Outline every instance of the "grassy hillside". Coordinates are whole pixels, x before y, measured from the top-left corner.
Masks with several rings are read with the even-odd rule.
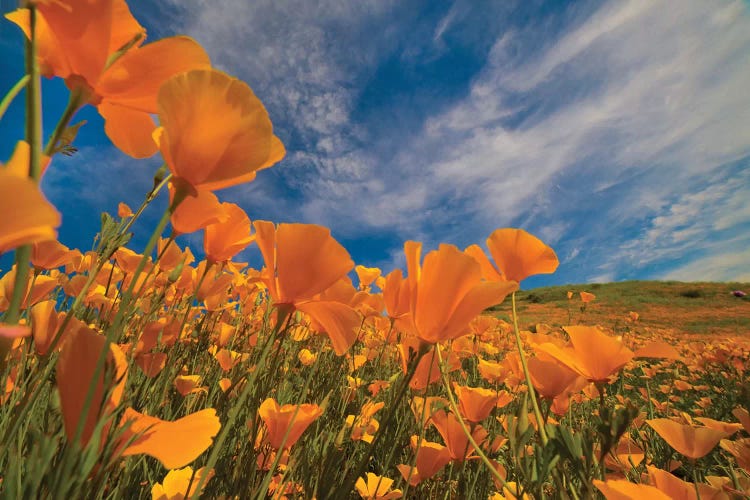
[[[641,327],[664,330],[685,335],[737,335],[750,334],[750,283],[696,283],[649,281],[630,281],[604,284],[572,285],[539,288],[518,292],[518,311],[522,328],[533,329],[535,324],[545,323],[555,327],[570,324],[597,324],[619,330],[628,325],[629,311],[636,312],[640,316],[638,322]],[[583,306],[579,294],[582,290],[596,295],[596,300]],[[507,316],[509,306],[506,301],[498,310],[499,317]],[[749,297],[739,298],[732,295],[732,290],[744,290]],[[575,292],[569,301],[567,291]]]

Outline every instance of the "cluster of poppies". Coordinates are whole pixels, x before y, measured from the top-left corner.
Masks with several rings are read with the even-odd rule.
[[[35,0],[6,16],[27,36],[28,72],[20,86],[37,93],[40,76],[63,78],[70,91],[70,102],[46,146],[30,131],[0,172],[0,253],[16,249],[16,265],[0,278],[0,367],[4,382],[0,397],[0,491],[10,496],[138,496],[147,488],[154,499],[188,498],[195,495],[341,498],[356,492],[365,499],[390,499],[408,495],[507,498],[599,492],[608,498],[728,498],[750,487],[750,415],[739,403],[750,347],[746,339],[688,343],[635,333],[626,340],[593,325],[537,326],[533,332],[519,328],[514,293],[528,276],[555,272],[559,261],[551,247],[522,229],[500,228],[491,233],[483,247],[443,245],[422,255],[422,243],[405,242],[406,269],[388,272],[356,264],[325,226],[252,221],[239,205],[219,201],[215,191],[249,181],[284,157],[285,151],[262,104],[245,82],[212,68],[207,54],[197,42],[183,35],[144,44],[145,32],[122,0]],[[136,210],[120,202],[116,218],[107,215],[96,250],[82,253],[55,240],[61,216],[39,191],[39,177],[70,144],[70,120],[84,105],[96,105],[112,143],[135,159],[161,153],[166,171]],[[144,251],[138,253],[124,246],[133,223],[161,189],[169,189],[170,203]],[[174,238],[202,230],[205,259],[200,262]],[[264,260],[260,270],[232,259],[254,244]],[[508,323],[486,311],[500,306],[512,296]],[[28,123],[39,123],[40,103],[27,100]],[[547,467],[546,474],[528,473],[530,465]],[[629,415],[620,426],[610,415]],[[638,313],[627,319],[637,331]],[[584,305],[595,297],[581,292]],[[601,437],[586,441],[595,428]]]

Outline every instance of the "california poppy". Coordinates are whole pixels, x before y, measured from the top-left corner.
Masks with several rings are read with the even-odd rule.
[[[323,414],[323,410],[315,404],[308,404],[296,405],[286,404],[281,406],[272,398],[267,398],[260,406],[258,413],[265,424],[267,432],[266,438],[271,446],[277,450],[282,448],[289,449],[296,443],[307,428]]]
[[[359,279],[359,288],[363,290],[368,288],[381,274],[381,269],[374,267],[367,267],[360,265],[355,266],[355,271]]]
[[[607,500],[633,500],[645,498],[656,500],[669,500],[672,498],[654,487],[649,485],[632,483],[623,479],[618,479],[603,481],[594,478],[593,483],[601,492]]]
[[[157,459],[168,469],[172,469],[185,466],[194,460],[208,448],[212,443],[221,426],[215,410],[211,408],[198,411],[173,421],[166,421],[155,417],[142,414],[127,407],[121,421],[121,425],[129,423],[121,439],[124,444],[135,438],[122,452],[123,457],[138,454],[146,454]]]
[[[80,419],[84,421],[80,442],[83,447],[89,442],[99,419],[109,417],[121,400],[126,379],[127,361],[122,351],[115,344],[110,344],[107,359],[106,368],[95,381],[94,374],[100,356],[106,345],[106,338],[83,324],[67,333],[67,338],[61,350],[57,365],[57,381],[65,431],[69,441],[74,440]],[[91,383],[95,384],[93,400],[83,415],[87,394]]]
[[[592,382],[604,382],[633,358],[634,354],[621,341],[602,333],[597,327],[583,326],[566,326],[564,329],[570,337],[570,346],[562,348],[550,342],[534,346],[535,350],[546,354]]]
[[[164,478],[161,483],[154,484],[151,491],[152,496],[152,500],[183,500],[186,498],[191,498],[197,493],[201,493],[195,490],[200,482],[205,486],[214,475],[213,469],[207,472],[204,467],[195,471],[190,467],[170,470]]]
[[[559,261],[553,249],[534,236],[522,229],[512,228],[496,229],[487,239],[487,244],[496,266],[504,279],[520,282],[527,277],[532,275],[553,273],[557,268]]]
[[[209,69],[199,69],[175,75],[163,84],[158,95],[158,112],[161,125],[154,134],[164,159],[174,177],[173,182],[178,189],[190,194],[198,190],[217,190],[253,180],[257,170],[269,167],[283,158],[285,151],[282,142],[274,136],[271,121],[263,105],[247,84],[220,71]]]
[[[418,484],[422,481],[432,477],[451,461],[451,456],[448,448],[438,443],[422,440],[416,454],[416,463],[414,467],[404,464],[396,465],[402,476],[410,485],[414,486]],[[417,448],[418,439],[416,435],[411,437],[411,446],[413,449]]]
[[[210,67],[210,61],[204,49],[191,38],[183,36],[168,38],[140,47],[145,30],[133,17],[124,0],[61,0],[53,2],[37,2],[37,28],[38,58],[43,74],[49,77],[56,76],[65,79],[69,87],[82,93],[86,99],[82,104],[92,103],[105,120],[105,132],[115,145],[127,154],[139,158],[152,156],[158,149],[151,135],[156,127],[150,115],[157,112],[156,96],[160,86],[172,76],[193,69]],[[5,16],[24,30],[26,35],[30,36],[29,9],[19,9]],[[134,42],[133,46],[119,57],[114,57],[122,47]]]
[[[61,224],[61,216],[54,207],[45,198],[36,183],[31,178],[15,176],[0,167],[0,254],[22,245],[53,239],[57,237],[55,229]]]
[[[337,355],[343,355],[355,341],[361,322],[359,314],[347,304],[333,300],[320,299],[319,295],[334,285],[353,268],[354,264],[345,248],[332,237],[329,230],[321,226],[306,224],[281,224],[277,227],[269,221],[255,221],[256,239],[266,265],[261,278],[274,302],[278,306],[297,309],[310,316],[328,335]]]
[[[691,425],[682,424],[666,418],[658,419],[646,420],[646,423],[654,429],[674,450],[691,459],[697,459],[706,455],[718,444],[720,440],[727,437],[729,433],[716,429],[708,427],[698,427]]]
[[[443,409],[432,414],[431,420],[443,439],[449,451],[451,458],[460,462],[474,454],[474,447],[470,443],[462,428],[457,416],[452,413],[446,413]],[[472,431],[472,437],[476,443],[480,445],[487,438],[487,432],[483,429],[481,425],[475,425]]]
[[[491,411],[495,408],[498,398],[496,391],[479,387],[471,387],[454,384],[454,390],[456,394],[461,415],[467,420],[475,423],[480,422],[488,417]]]
[[[204,228],[210,225],[226,221],[228,217],[224,207],[215,195],[209,191],[197,191],[193,194],[188,193],[177,206],[170,217],[170,221],[175,235],[188,234]],[[170,203],[174,201],[175,189],[171,182],[169,186],[170,198]]]
[[[249,245],[255,239],[251,234],[251,221],[243,209],[234,203],[223,203],[222,208],[227,217],[226,220],[206,226],[204,233],[204,249],[207,259],[211,262],[224,262],[229,260]]]
[[[451,245],[441,244],[438,250],[430,252],[425,256],[424,263],[420,266],[421,243],[409,241],[404,246],[407,259],[410,308],[415,332],[422,341],[432,344],[461,336],[468,331],[470,322],[485,309],[503,301],[507,294],[519,288],[517,283],[508,281],[494,282],[483,281],[480,266],[474,259]]]
[[[369,471],[366,475],[366,479],[359,477],[355,484],[355,488],[363,500],[393,500],[401,497],[402,493],[400,489],[391,490],[394,481],[392,479],[374,474]]]

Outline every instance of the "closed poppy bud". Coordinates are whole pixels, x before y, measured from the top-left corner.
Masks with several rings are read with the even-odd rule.
[[[133,216],[133,213],[131,208],[126,204],[122,202],[121,201],[118,205],[118,217],[123,218],[125,218]]]

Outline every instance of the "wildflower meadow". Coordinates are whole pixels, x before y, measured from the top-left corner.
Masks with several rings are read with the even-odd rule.
[[[692,339],[656,336],[640,326],[637,310],[620,319],[626,329],[589,323],[584,315],[569,315],[566,326],[522,329],[516,293],[526,277],[555,272],[559,259],[551,247],[521,228],[497,228],[485,241],[462,250],[446,243],[426,253],[418,241],[404,241],[406,269],[383,271],[358,265],[325,226],[254,220],[237,205],[221,201],[221,189],[249,182],[282,160],[286,152],[262,103],[245,82],[212,67],[209,53],[187,35],[150,41],[124,0],[29,0],[2,20],[18,27],[18,44],[25,44],[26,74],[1,98],[0,118],[14,99],[25,99],[26,124],[14,153],[0,169],[0,253],[14,252],[14,265],[0,277],[0,496],[4,498],[141,498],[492,499],[512,498],[711,499],[747,498],[750,487],[750,395],[747,337]],[[92,251],[72,250],[56,240],[62,217],[40,190],[39,181],[58,155],[71,153],[79,126],[73,118],[83,106],[96,106],[111,142],[136,161],[159,154],[163,161],[139,208],[120,204],[116,214],[104,214]],[[63,78],[70,99],[50,137],[41,137],[41,78]],[[165,190],[171,199],[143,249],[130,244],[134,221]],[[174,242],[177,236],[202,231],[205,261]],[[252,244],[263,257],[261,270],[232,259]],[[597,297],[586,292],[568,295],[571,308],[585,310]]]

